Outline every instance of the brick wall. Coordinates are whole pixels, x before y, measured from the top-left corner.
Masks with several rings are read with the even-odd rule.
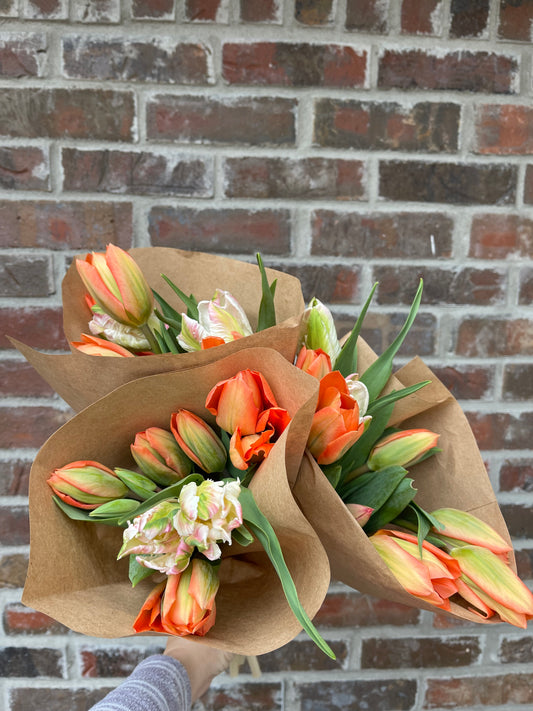
[[[533,407],[533,260],[533,128],[531,51],[533,3],[523,0],[105,0],[0,0],[0,306],[4,330],[41,349],[64,350],[61,322],[60,281],[71,255],[114,242],[124,247],[158,245],[217,252],[248,259],[260,248],[267,263],[300,276],[307,297],[314,293],[331,305],[341,324],[350,325],[373,281],[380,280],[379,292],[364,335],[379,350],[397,333],[420,276],[426,278],[424,304],[397,364],[418,353],[440,374],[468,413],[516,547],[521,576],[533,580]],[[334,584],[317,621],[340,659],[335,666],[304,638],[262,659],[262,679],[221,677],[200,709],[359,710],[533,707],[533,636],[516,628],[467,625],[361,596]],[[153,639],[106,640],[79,637],[19,603],[28,557],[27,481],[30,462],[45,438],[71,414],[1,337],[0,365],[2,388],[0,443],[0,705],[11,711],[42,709],[83,711],[159,644]]]

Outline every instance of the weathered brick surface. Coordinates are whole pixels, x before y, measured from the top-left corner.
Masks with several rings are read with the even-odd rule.
[[[282,683],[278,681],[259,681],[258,683],[250,684],[243,683],[226,687],[212,688],[208,690],[201,700],[201,711],[229,709],[236,711],[263,711],[267,709],[271,711],[283,711],[283,696]]]
[[[319,26],[326,24],[331,21],[333,8],[333,0],[295,0],[294,5],[294,12],[296,20],[304,25]]]
[[[327,656],[310,640],[294,641],[277,650],[261,656],[259,660],[262,672],[277,672],[281,670],[292,672],[301,672],[311,670],[319,671],[336,670],[342,670],[346,665],[348,654],[347,644],[343,641],[333,641],[329,643],[337,659],[333,660]]]
[[[0,41],[0,77],[4,78],[43,77],[46,73],[47,45],[46,36],[40,33],[28,34],[15,34],[11,35],[6,33]]]
[[[379,168],[379,193],[382,198],[399,201],[410,201],[435,203],[508,205],[514,202],[516,195],[517,172],[515,166],[479,164],[435,163],[417,161],[381,161]]]
[[[383,352],[398,334],[406,319],[406,313],[378,313],[369,311],[366,316],[361,335],[377,353]],[[417,355],[421,357],[434,355],[436,346],[436,319],[434,315],[419,312],[416,319],[399,352],[401,356],[413,356]],[[354,316],[348,317],[340,313],[336,318],[337,332],[341,337],[354,327],[355,320]]]
[[[337,213],[330,210],[317,210],[313,215],[311,252],[317,255],[330,255],[370,259],[381,258],[393,258],[398,259],[451,257],[452,241],[453,221],[447,215],[435,213],[373,213],[367,214],[347,212]]]
[[[362,645],[361,668],[366,669],[383,669],[467,666],[478,662],[481,654],[480,644],[476,637],[471,636],[458,638],[414,637],[403,639],[388,639],[370,638],[363,640]]]
[[[223,48],[223,78],[231,84],[271,85],[300,87],[311,86],[344,87],[348,88],[364,86],[367,64],[367,53],[348,46],[338,45],[321,45],[262,42],[258,43],[226,43]]]
[[[523,580],[530,580],[533,576],[533,548],[520,549],[522,550],[515,551],[515,557],[517,568],[517,575]]]
[[[21,447],[40,447],[50,435],[69,419],[69,413],[46,406],[32,406],[14,408],[0,407],[0,415],[5,424],[0,431],[0,448]]]
[[[455,38],[468,37],[478,37],[486,35],[488,30],[489,9],[490,5],[489,0],[476,0],[466,3],[462,0],[452,0],[450,9],[451,17],[450,36]]]
[[[457,335],[456,354],[465,356],[490,357],[510,355],[518,355],[527,356],[533,354],[533,322],[528,319],[514,319],[510,316],[508,319],[480,318],[473,317],[463,320],[459,326]]]
[[[164,153],[105,150],[83,151],[73,148],[65,148],[62,153],[62,160],[65,189],[82,192],[124,193],[142,195],[167,195],[185,197],[211,197],[213,193],[213,161],[208,158],[194,157],[168,151]]]
[[[44,614],[27,607],[19,603],[7,604],[4,610],[3,617],[3,623],[6,634],[11,635],[31,635],[56,634],[64,634],[68,632],[68,629],[58,622]]]
[[[533,301],[533,268],[527,267],[520,270],[519,275],[519,288],[518,303],[529,307]]]
[[[0,308],[0,318],[5,329],[4,334],[0,339],[0,349],[13,348],[5,336],[10,335],[19,338],[32,347],[46,349],[65,350],[67,346],[62,327],[62,314],[60,309],[50,308]]]
[[[476,149],[478,153],[485,154],[508,155],[524,155],[533,153],[533,110],[530,106],[518,105],[500,105],[491,104],[480,107],[476,113]]]
[[[0,17],[5,18],[10,18],[18,16],[18,4],[17,0],[0,0]]]
[[[31,138],[61,138],[129,141],[133,140],[134,114],[134,99],[132,93],[103,89],[68,89],[60,88],[48,89],[4,88],[0,96],[0,134],[5,136]]]
[[[403,0],[401,7],[401,30],[404,34],[427,35],[436,35],[440,34],[441,29],[443,6],[442,0],[427,0],[423,3],[418,2],[418,0]]]
[[[295,116],[296,102],[291,99],[268,97],[246,98],[208,98],[200,96],[174,96],[159,95],[149,102],[147,109],[147,130],[148,138],[154,140],[170,140],[182,142],[219,143],[250,143],[258,145],[289,145],[295,142]]]
[[[527,412],[516,415],[505,412],[494,412],[490,414],[485,414],[473,412],[466,412],[467,416],[480,449],[484,450],[527,449],[530,445],[530,435],[533,424],[533,412]]]
[[[29,647],[5,647],[0,649],[0,677],[45,677],[60,678],[65,677],[63,653],[59,650],[51,648],[40,648],[36,649]]]
[[[511,536],[517,538],[533,538],[533,509],[527,505],[513,504],[501,504],[501,510],[507,525],[508,529]]]
[[[433,365],[431,369],[435,374],[453,394],[456,399],[463,400],[467,400],[490,399],[494,394],[494,369],[490,366],[480,366],[459,364],[452,366],[445,366],[439,367]]]
[[[39,711],[43,708],[55,709],[53,711],[85,711],[99,701],[110,691],[112,687],[105,687],[97,689],[81,688],[29,688],[19,687],[10,690],[10,711]]]
[[[458,133],[460,114],[460,106],[452,103],[436,103],[422,102],[407,107],[391,102],[367,102],[350,100],[322,99],[317,101],[315,110],[314,141],[317,145],[338,148],[353,148],[365,150],[396,150],[434,152],[454,152],[458,146]]]
[[[379,282],[378,303],[387,304],[403,303],[411,304],[419,278],[424,278],[424,293],[423,298],[425,304],[443,304],[448,303],[482,305],[501,304],[505,303],[505,271],[494,269],[456,268],[452,270],[447,269],[401,266],[376,266],[373,271],[373,280]]]
[[[30,474],[31,461],[20,459],[14,459],[14,460],[2,462],[0,469],[0,495],[5,496],[21,495],[25,496],[28,494],[29,472]],[[5,392],[9,395],[11,393]]]
[[[186,0],[185,5],[187,19],[191,21],[221,21],[220,12],[222,0]]]
[[[506,705],[519,704],[531,704],[533,700],[533,675],[528,673],[520,674],[500,674],[496,673],[489,676],[479,676],[472,678],[456,676],[452,678],[428,678],[427,683],[427,688],[424,699],[424,708],[450,708],[480,706],[493,706],[505,708]]]
[[[153,653],[162,653],[165,645],[156,642],[149,648],[114,647],[98,648],[86,646],[80,650],[80,664],[82,676],[86,678],[99,677],[127,677],[143,659]]]
[[[296,276],[300,280],[305,301],[315,296],[323,302],[336,304],[353,303],[357,298],[359,291],[360,271],[358,267],[345,266],[341,264],[330,264],[303,266],[279,264],[271,266]]]
[[[533,220],[513,214],[508,215],[488,214],[486,215],[476,215],[473,220],[471,231],[469,256],[484,259],[499,259],[527,257],[533,252]]]
[[[1,515],[0,524],[0,544],[8,546],[23,545],[29,543],[29,519],[28,508],[25,506],[5,506],[0,508]]]
[[[285,198],[304,199],[360,200],[366,197],[364,164],[360,161],[318,158],[295,160],[276,158],[229,158],[224,163],[225,195],[231,197],[281,199]]]
[[[17,247],[57,249],[76,249],[81,251],[92,250],[96,251],[105,249],[107,243],[112,242],[125,249],[132,247],[132,207],[130,203],[97,202],[89,201],[67,202],[50,201],[0,201],[0,246],[13,248]]]
[[[120,22],[120,0],[86,0],[82,3],[74,3],[74,16],[76,21],[84,23],[89,23],[114,24]]]
[[[506,400],[528,400],[533,398],[533,364],[512,363],[504,365],[503,384],[502,388],[503,392],[503,398]]]
[[[416,624],[419,620],[420,614],[419,610],[385,600],[375,598],[355,592],[330,592],[319,610],[313,622],[320,628],[342,627],[347,628],[386,625],[402,626]]]
[[[279,0],[240,0],[240,16],[241,22],[250,23],[268,23],[277,22],[279,18],[280,8],[280,4]]]
[[[14,190],[41,190],[50,191],[49,168],[49,161],[47,152],[37,147],[6,147],[0,147],[0,188]]]
[[[500,647],[498,657],[501,663],[529,663],[533,654],[533,638],[530,636],[526,636],[518,639],[512,638],[503,638]]]
[[[0,589],[22,588],[24,584],[26,576],[28,564],[28,558],[27,554],[15,553],[17,554],[8,554],[0,556]]]
[[[529,492],[533,490],[533,463],[528,459],[507,459],[502,463],[499,482],[500,490],[505,491],[521,490]]]
[[[379,61],[378,86],[383,89],[414,89],[449,90],[503,94],[516,93],[516,79],[519,68],[517,57],[491,52],[477,52],[465,51],[434,54],[420,50],[397,50],[387,49],[382,52]]]
[[[348,708],[356,709],[363,698],[368,708],[374,711],[387,711],[391,709],[398,711],[406,711],[413,708],[417,693],[417,681],[409,679],[385,679],[374,680],[326,681],[319,683],[298,683],[297,688],[301,701],[301,711],[343,711]]]
[[[350,30],[366,32],[379,34],[387,32],[387,17],[389,1],[373,0],[347,0],[346,19],[346,28]]]
[[[132,7],[132,15],[133,19],[163,19],[161,20],[172,19],[175,7],[175,0],[133,0]]]
[[[103,80],[144,81],[173,84],[202,85],[209,83],[209,49],[200,43],[187,43],[171,39],[144,41],[110,40],[105,38],[72,36],[63,39],[63,63],[65,75],[72,78]]]
[[[151,210],[149,218],[149,231],[152,246],[163,246],[204,251],[215,251],[221,253],[233,253],[254,254],[257,250],[264,254],[288,255],[290,250],[290,213],[286,210],[208,209],[200,210],[189,208],[156,207]]]
[[[499,16],[498,35],[501,39],[527,42],[531,41],[531,28],[533,20],[533,5],[527,0],[502,0],[499,4]]]
[[[55,287],[53,283],[53,269],[51,259],[46,256],[40,256],[13,254],[3,254],[0,264],[0,296],[9,297],[45,297],[55,292]]]
[[[23,0],[22,6],[23,16],[28,19],[45,20],[65,20],[68,16],[68,0]]]

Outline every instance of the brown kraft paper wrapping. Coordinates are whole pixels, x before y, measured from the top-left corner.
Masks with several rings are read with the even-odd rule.
[[[136,433],[150,426],[169,427],[170,414],[180,407],[191,410],[213,423],[213,418],[204,408],[206,395],[215,384],[245,368],[259,370],[267,379],[278,401],[292,416],[291,422],[255,475],[250,487],[259,506],[275,529],[302,603],[311,618],[318,610],[326,594],[330,578],[327,556],[317,536],[294,501],[288,483],[288,476],[294,477],[300,463],[317,399],[317,381],[291,366],[278,352],[265,349],[246,349],[209,365],[182,371],[149,376],[124,385],[78,414],[51,437],[41,449],[32,467],[30,482],[30,520],[31,538],[29,570],[23,596],[24,603],[55,618],[73,630],[94,636],[117,637],[133,634],[132,624],[154,583],[150,578],[132,588],[128,578],[128,560],[115,561],[122,539],[122,529],[69,520],[54,503],[46,480],[53,469],[75,460],[95,460],[112,467],[134,465],[128,449]],[[286,601],[276,574],[262,547],[254,542],[250,547],[226,546],[220,570],[221,585],[216,599],[217,611],[216,623],[205,638],[197,638],[199,642],[245,655],[259,654],[278,648],[292,639],[301,629]]]
[[[158,373],[204,365],[247,347],[266,347],[275,349],[292,362],[299,342],[300,320],[304,306],[299,279],[275,270],[266,269],[269,283],[277,279],[275,299],[277,326],[209,350],[180,354],[167,354],[128,358],[89,356],[71,347],[71,354],[44,354],[14,339],[10,340],[38,372],[74,410],[79,411],[119,386],[134,379]],[[218,256],[169,248],[138,248],[129,250],[143,272],[149,284],[178,311],[186,309],[176,295],[160,276],[162,272],[174,281],[181,290],[196,297],[198,301],[211,299],[216,288],[230,291],[243,307],[250,321],[252,328],[256,327],[261,294],[260,272],[256,265]],[[80,340],[81,333],[89,333],[88,324],[92,316],[85,302],[86,290],[73,262],[63,280],[63,327],[68,342]]]
[[[427,380],[432,382],[416,393],[397,403],[390,422],[405,429],[425,428],[441,434],[438,445],[443,451],[412,468],[409,472],[418,491],[415,501],[430,512],[438,508],[451,507],[470,512],[489,524],[506,540],[511,541],[473,434],[465,415],[454,397],[425,364],[417,357],[402,368],[392,377],[385,390],[397,389]],[[437,608],[420,600],[403,589],[386,567],[365,534],[328,481],[310,454],[306,452],[292,491],[302,510],[316,531],[329,557],[332,577],[363,593],[435,612]],[[359,373],[364,372],[376,356],[360,338],[359,343]],[[481,618],[452,601],[450,615],[479,622]],[[500,621],[496,615],[488,621]]]

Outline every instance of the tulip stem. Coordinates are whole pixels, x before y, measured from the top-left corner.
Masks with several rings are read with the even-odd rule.
[[[350,472],[344,477],[343,484],[345,484],[351,481],[365,473],[369,472],[370,470],[366,464],[365,464]]]
[[[146,323],[140,327],[144,335],[150,344],[150,348],[154,354],[160,354],[161,352],[158,342],[147,323]]]

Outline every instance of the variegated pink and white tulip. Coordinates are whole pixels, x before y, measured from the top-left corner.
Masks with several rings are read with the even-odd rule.
[[[178,341],[182,348],[187,351],[201,350],[203,348],[228,342],[247,336],[252,335],[253,332],[245,312],[237,300],[227,291],[217,289],[213,298],[209,301],[205,300],[198,303],[198,321],[182,313],[182,329],[178,337]]]

